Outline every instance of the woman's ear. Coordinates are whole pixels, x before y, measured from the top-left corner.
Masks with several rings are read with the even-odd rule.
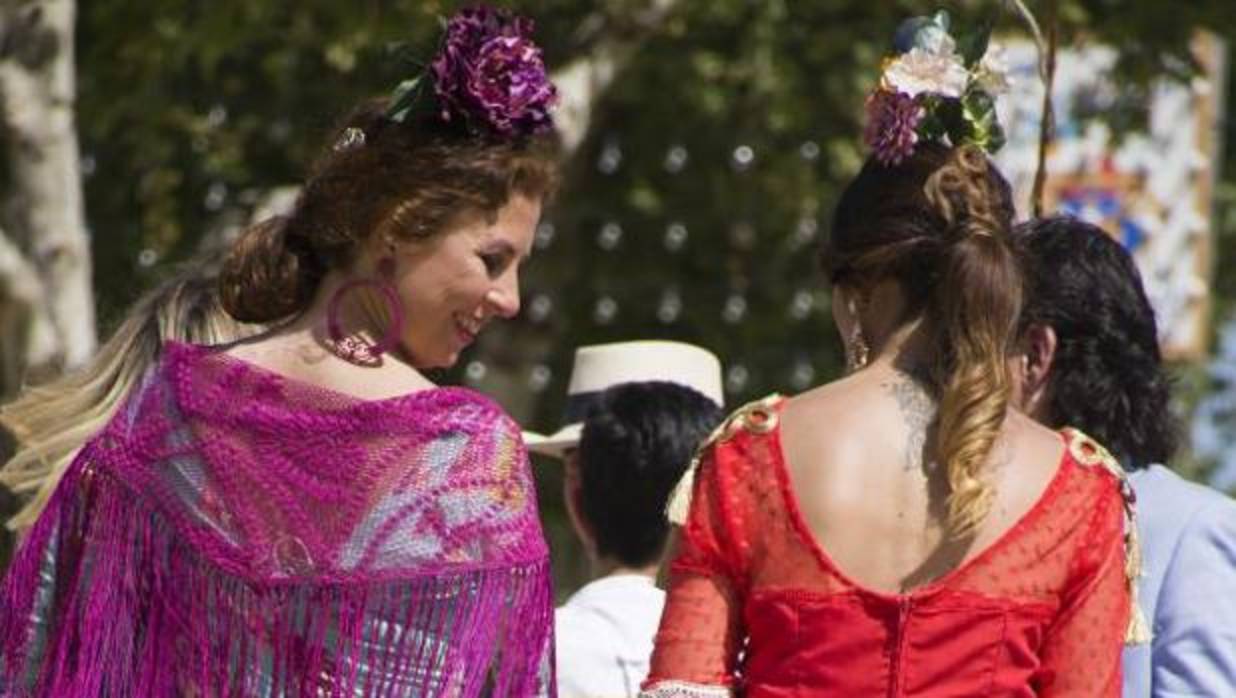
[[[845,297],[848,309],[852,313],[855,318],[859,318],[866,311],[872,300],[875,289],[869,284],[864,283],[860,284],[855,283],[845,286]]]

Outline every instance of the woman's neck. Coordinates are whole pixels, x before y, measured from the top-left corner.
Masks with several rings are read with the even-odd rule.
[[[328,321],[330,298],[347,281],[342,276],[331,274],[324,280],[314,300],[303,312],[264,334],[241,344],[233,353],[253,362],[291,377],[366,399],[382,399],[434,387],[433,383],[397,350],[385,354],[373,365],[361,365],[342,356],[330,334]],[[381,335],[369,328],[378,326],[365,307],[364,289],[354,289],[347,293],[356,297],[341,305],[340,326],[345,334],[371,344],[379,340]]]
[[[344,296],[332,307],[332,300],[352,278],[337,272],[331,272],[323,279],[313,300],[304,311],[279,328],[277,334],[298,338],[300,342],[314,344],[338,356],[340,345],[352,344],[371,347],[385,341],[390,321],[386,303],[380,294],[365,286],[352,287],[344,292]],[[397,346],[388,350],[388,358],[415,368]]]
[[[917,377],[928,372],[936,356],[931,334],[923,318],[919,316],[911,320],[889,328],[882,334],[876,334],[869,342],[873,354],[869,366],[881,366],[900,371]]]

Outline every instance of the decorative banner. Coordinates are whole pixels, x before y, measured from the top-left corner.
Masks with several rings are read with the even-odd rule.
[[[1165,357],[1176,360],[1198,360],[1206,354],[1210,314],[1213,242],[1212,202],[1219,160],[1218,126],[1222,107],[1226,50],[1224,44],[1211,34],[1198,34],[1193,49],[1205,73],[1190,84],[1162,81],[1148,89],[1148,129],[1115,134],[1102,117],[1136,97],[1110,78],[1119,53],[1109,46],[1089,45],[1058,51],[1053,97],[1056,120],[1056,137],[1048,152],[1044,211],[1069,213],[1102,226],[1133,253],[1157,316]],[[1043,88],[1037,74],[1037,54],[1033,42],[1015,40],[1004,43],[1013,83],[1010,92],[999,100],[1000,119],[1007,129],[1009,142],[995,158],[1014,186],[1021,214],[1026,217],[1036,169]]]

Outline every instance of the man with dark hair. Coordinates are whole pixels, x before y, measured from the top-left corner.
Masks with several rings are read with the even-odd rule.
[[[1137,496],[1138,526],[1143,552],[1143,575],[1139,585],[1139,603],[1154,631],[1152,644],[1126,648],[1124,662],[1125,697],[1236,696],[1236,502],[1218,492],[1184,480],[1165,467],[1177,445],[1177,428],[1170,409],[1170,381],[1161,360],[1155,317],[1129,253],[1099,228],[1071,218],[1059,217],[1032,222],[1019,229],[1028,283],[1022,335],[1023,352],[1017,362],[1019,390],[1015,400],[1029,415],[1052,427],[1075,426],[1104,444],[1126,468]]]
[[[531,450],[561,459],[565,463],[564,491],[569,517],[591,560],[594,580],[574,594],[556,613],[556,640],[559,695],[563,698],[613,698],[636,695],[647,670],[665,595],[654,583],[670,532],[664,511],[671,491],[682,477],[698,447],[721,420],[721,369],[716,357],[699,347],[675,342],[646,341],[582,347],[577,353],[569,391],[566,425],[552,436],[524,435]]]

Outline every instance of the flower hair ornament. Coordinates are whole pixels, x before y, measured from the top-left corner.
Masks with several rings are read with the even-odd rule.
[[[902,22],[894,37],[894,54],[885,59],[879,84],[866,102],[867,121],[863,139],[878,161],[887,166],[898,164],[913,154],[920,141],[935,141],[957,146],[967,143],[976,145],[993,154],[1005,143],[1005,136],[996,116],[995,96],[1009,90],[1009,80],[1002,50],[989,42],[991,27],[987,25],[956,40],[950,32],[949,14],[942,10],[929,17],[913,17]]]
[[[385,117],[403,124],[414,114],[428,111],[446,123],[459,124],[470,133],[506,139],[521,138],[549,131],[553,128],[552,111],[558,100],[557,90],[549,78],[540,48],[532,40],[533,20],[483,5],[462,9],[444,22],[444,32],[437,52],[428,66],[421,66],[419,73],[402,81],[392,93]],[[364,146],[366,134],[360,129],[352,126],[343,132],[334,147],[337,152]]]

